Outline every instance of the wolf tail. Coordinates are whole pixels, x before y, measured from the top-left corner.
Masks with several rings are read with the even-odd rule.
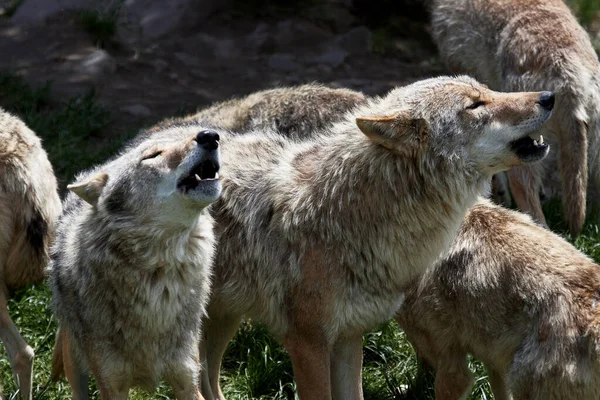
[[[588,178],[588,126],[584,119],[578,117],[576,112],[565,118],[561,119],[561,128],[557,136],[559,147],[559,167],[561,179],[561,187],[563,195],[563,210],[568,227],[572,236],[578,236],[582,229],[585,221],[586,213],[586,205]]]
[[[64,369],[64,363],[63,350],[64,346],[63,342],[64,338],[64,335],[59,328],[57,332],[56,337],[53,353],[51,371],[51,381],[58,381],[63,378],[65,374]]]

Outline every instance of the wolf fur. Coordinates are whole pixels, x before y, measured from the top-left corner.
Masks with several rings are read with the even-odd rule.
[[[279,132],[291,138],[302,139],[309,137],[314,133],[322,130],[331,123],[341,119],[347,111],[358,105],[366,103],[366,96],[362,93],[343,88],[335,89],[319,84],[307,84],[299,86],[270,89],[253,93],[245,97],[228,100],[202,110],[186,119],[200,121],[211,124],[236,132],[243,132],[268,129]]]
[[[527,161],[518,158],[508,144],[542,125],[551,113],[537,104],[541,93],[504,94],[492,92],[472,79],[440,77],[397,89],[382,98],[373,98],[309,140],[299,142],[274,133],[250,133],[235,136],[221,130],[223,147],[223,196],[212,208],[220,241],[215,262],[214,289],[209,306],[201,352],[206,368],[202,374],[202,393],[208,399],[223,398],[218,383],[221,356],[244,314],[263,322],[282,340],[292,359],[299,395],[307,399],[350,399],[362,397],[360,373],[363,333],[393,315],[403,300],[402,287],[426,268],[449,246],[467,209],[488,186],[493,173],[540,159],[547,151],[542,149]],[[489,104],[474,107],[484,98]]]
[[[467,362],[467,353],[483,361],[489,374],[495,399],[595,400],[600,398],[600,302],[600,267],[559,236],[535,224],[529,216],[494,205],[483,199],[469,211],[448,254],[431,269],[408,286],[405,301],[398,313],[396,319],[419,354],[436,369],[435,391],[437,400],[466,399],[473,381]]]
[[[215,241],[212,228],[213,220],[205,208],[219,196],[221,188],[216,172],[220,164],[217,136],[205,131],[191,129],[180,139],[165,138],[143,141],[127,148],[115,159],[79,175],[64,203],[64,211],[58,226],[56,243],[53,247],[50,281],[53,292],[53,305],[60,327],[55,348],[53,377],[59,377],[63,368],[73,389],[74,399],[88,399],[88,373],[92,373],[96,379],[103,399],[126,399],[130,386],[152,389],[162,377],[173,387],[176,397],[180,399],[201,399],[197,384],[199,369],[198,341],[201,321],[209,293],[210,273]],[[196,173],[203,181],[194,180]]]
[[[558,165],[565,218],[573,235],[579,234],[584,223],[588,185],[588,164],[590,172],[590,189],[600,187],[600,64],[588,36],[562,0],[432,0],[432,33],[442,56],[452,68],[464,71],[487,83],[496,90],[507,91],[553,90],[557,95],[556,113],[541,132],[558,151]],[[510,187],[518,207],[545,224],[539,196],[544,170],[541,164],[534,167],[515,168],[509,172]]]
[[[10,317],[7,306],[10,291],[14,289],[42,281],[49,258],[48,253],[52,238],[52,233],[61,211],[61,205],[57,190],[57,184],[52,167],[38,137],[19,119],[0,108],[0,173],[2,177],[0,181],[0,340],[4,342],[22,399],[31,399],[34,350],[22,338]]]

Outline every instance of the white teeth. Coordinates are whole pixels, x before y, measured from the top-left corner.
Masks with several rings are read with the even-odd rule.
[[[195,177],[197,181],[201,181],[200,177],[196,174],[195,173]]]
[[[213,179],[219,179],[219,174],[217,173],[215,173],[215,178]]]
[[[534,146],[538,146],[538,142],[535,140],[533,140],[533,142]]]
[[[544,136],[540,135],[539,143],[540,145],[544,143],[543,137]]]

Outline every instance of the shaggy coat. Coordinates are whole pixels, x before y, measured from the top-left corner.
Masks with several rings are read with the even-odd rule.
[[[495,399],[598,400],[600,394],[600,267],[559,236],[533,223],[530,217],[481,200],[467,215],[448,254],[423,276],[408,286],[405,301],[398,313],[396,319],[417,351],[436,369],[435,391],[437,400],[459,400],[468,396],[473,380],[467,361],[467,354],[471,354],[484,362],[489,375]]]
[[[540,133],[552,143],[556,143],[557,155],[544,164],[552,170],[558,165],[565,217],[572,235],[579,235],[585,219],[589,164],[591,189],[600,188],[600,64],[588,36],[562,0],[432,0],[432,33],[442,56],[451,67],[471,74],[497,90],[509,92],[514,91],[553,90],[557,96],[557,109],[554,116]],[[516,168],[509,172],[510,187],[518,207],[545,224],[539,197],[544,169],[540,166]]]
[[[547,146],[530,147],[531,153],[516,155],[514,141],[534,142],[526,136],[549,118],[550,110],[539,105],[540,93],[494,93],[470,78],[435,78],[394,90],[383,98],[373,98],[309,140],[298,143],[279,134],[251,133],[236,136],[220,130],[224,150],[223,197],[212,207],[219,243],[215,264],[215,279],[201,353],[207,368],[202,375],[202,393],[208,399],[223,397],[218,384],[221,356],[244,314],[265,323],[283,342],[292,359],[299,395],[306,399],[359,399],[362,395],[360,374],[362,334],[393,315],[404,299],[402,288],[418,275],[448,248],[466,211],[487,188],[493,173],[544,158]]]
[[[52,239],[52,234],[61,211],[60,199],[57,193],[57,184],[52,167],[38,137],[19,119],[0,109],[0,209],[0,339],[6,347],[11,366],[18,381],[19,390],[23,399],[30,399],[32,386],[33,350],[23,339],[9,316],[7,302],[11,290],[42,281],[49,258],[49,249]]]
[[[220,195],[220,186],[217,173],[219,162],[217,134],[198,129],[181,139],[146,140],[125,150],[116,159],[79,175],[64,203],[64,212],[57,231],[57,240],[52,251],[52,266],[50,280],[53,293],[53,304],[60,326],[53,363],[53,378],[59,377],[63,369],[73,389],[75,400],[88,398],[87,376],[91,372],[96,379],[103,399],[126,399],[130,387],[154,388],[161,378],[167,379],[178,399],[201,399],[196,383],[199,370],[198,344],[201,320],[209,294],[210,272],[214,249],[213,220],[205,208]],[[211,141],[202,135],[210,133]]]
[[[360,104],[366,103],[366,96],[361,93],[346,89],[334,89],[318,84],[307,84],[298,86],[272,89],[256,92],[245,97],[226,101],[203,110],[185,119],[200,121],[218,126],[239,133],[258,129],[262,130],[267,129],[279,132],[291,138],[302,139],[309,137],[314,133],[322,130],[328,125],[342,118],[347,111]]]

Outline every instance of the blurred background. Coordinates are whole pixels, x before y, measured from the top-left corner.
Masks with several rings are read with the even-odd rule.
[[[425,0],[0,0],[0,105],[20,117],[43,139],[62,191],[77,172],[107,158],[138,131],[168,117],[184,115],[209,104],[265,88],[317,81],[336,87],[347,87],[374,95],[418,79],[451,72],[444,67],[429,36]],[[229,399],[293,399],[295,391],[288,356],[262,327],[246,322],[231,345],[224,362],[223,387]],[[365,336],[365,362],[363,383],[366,399],[431,399],[431,381],[415,380],[417,363],[413,351],[400,330],[390,322]],[[45,284],[16,293],[10,304],[11,315],[27,341],[36,351],[34,387],[35,399],[70,399],[68,384],[49,383],[49,365],[56,324],[47,305],[51,294]],[[596,48],[600,50],[600,0],[568,0],[570,6],[589,33]],[[10,367],[2,346],[0,346],[0,385],[6,398],[16,398]],[[471,399],[490,398],[488,381],[481,364],[472,363],[478,378]],[[169,389],[163,386],[156,394],[134,393],[133,399],[170,399]],[[581,238],[577,246],[600,257],[599,241]]]

